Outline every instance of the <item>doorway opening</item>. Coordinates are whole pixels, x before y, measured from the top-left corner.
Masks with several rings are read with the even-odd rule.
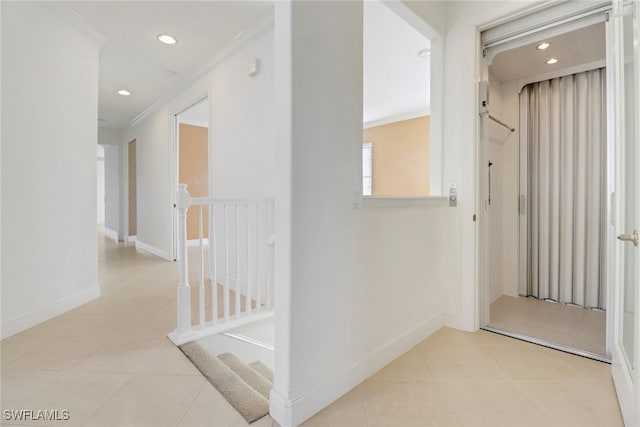
[[[173,127],[174,137],[172,166],[173,170],[173,176],[170,189],[175,208],[175,196],[179,184],[186,184],[191,197],[209,197],[211,177],[210,172],[211,157],[210,146],[210,108],[208,95],[204,94],[173,115]],[[191,245],[197,244],[199,233],[197,217],[187,218],[187,237]],[[177,216],[174,211],[172,225],[173,259],[177,261]],[[208,224],[205,220],[203,235],[207,240],[208,236]],[[203,213],[205,218],[209,211]]]
[[[134,139],[128,143],[128,225],[127,242],[131,242],[136,240],[137,232],[137,180],[136,139]]]
[[[436,34],[422,22],[416,21],[411,11],[399,5],[381,1],[366,1],[363,7],[363,80],[362,195],[366,197],[426,197],[441,194],[440,174],[441,170],[439,131],[441,88],[437,85],[441,63],[441,42]]]
[[[610,276],[608,265],[611,228],[609,198],[611,191],[611,151],[607,128],[608,101],[607,36],[606,11],[597,10],[586,20],[577,20],[513,38],[497,48],[495,41],[487,42],[492,34],[485,34],[483,79],[488,83],[486,95],[479,96],[487,101],[482,122],[482,141],[480,167],[482,171],[482,193],[485,201],[482,240],[485,255],[482,261],[483,296],[481,325],[491,330],[603,361],[609,361],[611,356],[607,338],[607,316]]]

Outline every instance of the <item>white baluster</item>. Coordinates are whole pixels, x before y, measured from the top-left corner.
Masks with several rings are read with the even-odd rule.
[[[256,273],[255,271],[257,289],[256,292],[256,311],[262,311],[262,289],[263,287],[260,266],[261,261],[265,258],[262,255],[264,248],[261,242],[264,236],[260,229],[260,207],[261,203],[256,203],[256,211],[255,226],[256,234],[255,238],[256,256]]]
[[[270,201],[266,203],[265,215],[267,235],[269,236],[266,250],[267,258],[267,272],[266,291],[267,295],[266,300],[266,305],[267,309],[272,309],[274,305],[273,303],[274,285],[274,255],[275,237],[273,223],[273,205]]]
[[[250,315],[252,311],[252,300],[251,277],[251,255],[250,251],[251,247],[250,242],[250,227],[249,202],[245,203],[246,215],[246,231],[247,261],[247,273],[246,277],[247,287],[246,302],[245,306],[247,315]]]
[[[203,232],[203,205],[200,205],[199,214],[199,240],[200,260],[199,295],[199,314],[200,326],[203,330],[205,326],[205,296],[204,273],[204,255]]]
[[[240,270],[240,248],[239,225],[239,213],[238,211],[239,203],[235,202],[235,229],[236,237],[235,241],[236,245],[236,271],[235,294],[235,316],[237,320],[240,316],[240,299],[241,295],[240,290],[241,277]]]
[[[215,216],[215,204],[211,204],[210,211],[211,218],[209,232],[210,267],[210,273],[212,292],[211,298],[212,310],[212,321],[214,325],[218,323],[218,295],[217,272],[217,265],[216,238],[217,236],[215,232],[216,223]]]
[[[229,235],[228,226],[228,218],[227,205],[225,202],[224,207],[224,212],[225,234],[225,273],[226,277],[224,285],[224,318],[227,323],[229,321],[230,301],[230,297],[229,282],[230,278],[229,273],[229,250],[228,233]]]
[[[179,282],[177,290],[177,324],[176,333],[181,334],[191,329],[191,292],[188,280],[187,236],[187,212],[190,202],[190,196],[187,190],[187,185],[183,184],[179,184],[176,196],[176,206],[178,214],[178,248]]]

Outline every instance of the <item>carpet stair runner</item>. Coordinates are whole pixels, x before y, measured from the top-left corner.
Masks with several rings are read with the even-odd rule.
[[[263,363],[258,361],[247,364],[231,353],[224,353],[217,356],[213,356],[201,347],[198,343],[194,341],[181,345],[180,349],[192,362],[209,381],[242,416],[248,423],[252,423],[269,414],[269,394],[272,387],[273,377],[273,371]]]

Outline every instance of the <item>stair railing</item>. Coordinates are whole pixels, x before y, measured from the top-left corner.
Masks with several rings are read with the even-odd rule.
[[[179,272],[179,280],[177,290],[177,329],[168,335],[175,344],[180,344],[235,328],[273,315],[273,273],[274,257],[273,213],[274,205],[272,200],[248,200],[193,198],[189,195],[186,184],[179,184],[176,199],[177,221],[177,260]],[[188,211],[190,218],[197,218],[197,238],[188,235],[187,224]],[[195,289],[190,285],[190,281],[199,283]],[[189,245],[195,241],[196,246]]]

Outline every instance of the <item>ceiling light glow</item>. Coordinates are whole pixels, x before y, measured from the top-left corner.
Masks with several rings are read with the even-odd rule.
[[[122,90],[118,90],[118,92],[117,93],[124,96],[128,96],[132,94],[128,91],[123,89]]]
[[[547,64],[552,65],[558,63],[558,58],[554,58],[556,57],[552,58],[551,58],[546,61]]]
[[[547,42],[542,42],[544,43],[540,43],[537,47],[538,50],[544,50],[548,48],[551,44]]]
[[[168,34],[161,34],[157,37],[160,42],[161,42],[168,45],[173,45],[177,43],[177,39],[172,36]]]

